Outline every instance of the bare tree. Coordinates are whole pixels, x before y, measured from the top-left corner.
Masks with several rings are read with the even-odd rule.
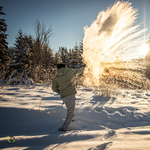
[[[48,46],[50,41],[49,40],[52,36],[53,35],[52,30],[52,26],[51,26],[47,29],[46,30],[46,26],[43,21],[42,25],[40,21],[38,18],[34,24],[33,24],[36,36],[36,40],[39,41],[42,46]]]
[[[36,37],[35,38],[34,47],[33,45],[34,61],[34,69],[36,76],[37,79],[35,80],[43,80],[41,79],[43,75],[42,71],[43,72],[47,71],[49,70],[47,69],[52,70],[53,62],[54,61],[52,51],[50,47],[49,46],[50,41],[49,41],[53,34],[52,31],[52,26],[51,26],[47,29],[46,30],[46,26],[43,21],[42,25],[38,18],[35,23],[36,24],[33,24],[35,32]]]

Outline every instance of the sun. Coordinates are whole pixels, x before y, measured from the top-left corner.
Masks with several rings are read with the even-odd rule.
[[[139,49],[139,53],[143,56],[145,57],[149,50],[149,45],[148,44],[144,44],[140,46]]]

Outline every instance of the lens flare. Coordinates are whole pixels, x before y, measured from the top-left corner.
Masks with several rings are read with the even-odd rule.
[[[148,44],[144,44],[140,46],[139,51],[140,55],[144,56],[145,57],[149,50],[149,45]]]
[[[129,2],[118,1],[111,7],[110,7],[105,11],[100,12],[98,15],[96,20],[92,23],[90,27],[86,26],[87,27],[84,27],[83,50],[83,55],[82,55],[84,63],[86,64],[86,66],[84,74],[84,84],[89,85],[95,86],[99,86],[100,84],[100,79],[102,76],[106,67],[107,67],[107,63],[113,62],[115,61],[117,57],[122,58],[122,60],[130,60],[134,58],[138,58],[140,56],[139,51],[139,47],[143,41],[143,33],[147,30],[145,29],[140,29],[141,24],[134,24],[136,23],[137,15],[138,10],[133,8]]]

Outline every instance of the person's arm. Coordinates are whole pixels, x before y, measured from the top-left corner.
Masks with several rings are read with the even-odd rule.
[[[86,67],[82,67],[78,69],[75,69],[75,74],[77,75],[82,74],[85,68]]]
[[[59,87],[56,81],[54,80],[53,79],[52,86],[52,90],[57,93],[59,94],[60,92]]]

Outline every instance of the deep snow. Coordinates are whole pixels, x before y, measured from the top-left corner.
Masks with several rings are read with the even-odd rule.
[[[101,96],[95,93],[95,91],[83,86],[78,87],[78,92],[76,95],[76,104],[75,121],[71,123],[70,127],[68,132],[59,132],[58,129],[62,125],[66,115],[66,109],[65,105],[62,105],[62,101],[59,95],[55,93],[51,90],[51,86],[38,85],[30,87],[20,86],[5,86],[0,91],[0,116],[1,120],[0,127],[0,148],[6,150],[14,149],[15,150],[24,150],[22,149],[35,150],[57,150],[61,149],[68,150],[72,149],[85,150],[102,150],[107,149],[112,150],[131,149],[146,150],[150,149],[150,91],[134,90],[126,90],[116,89],[112,91],[110,97]],[[14,137],[16,141],[10,144],[7,140],[7,136]]]

